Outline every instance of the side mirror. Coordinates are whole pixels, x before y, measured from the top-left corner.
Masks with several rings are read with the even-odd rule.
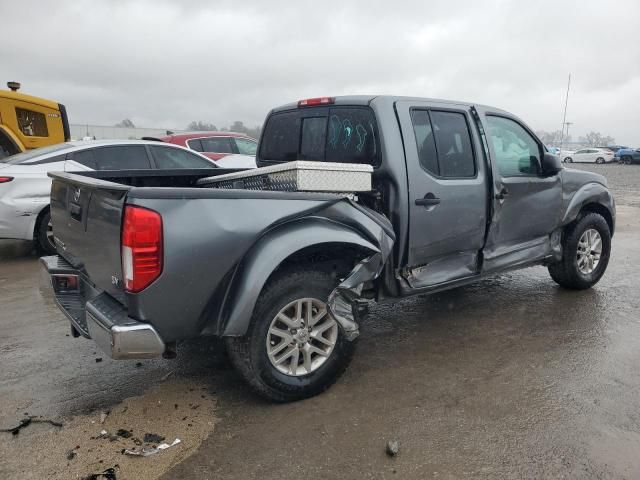
[[[559,157],[550,153],[545,152],[542,158],[541,167],[542,165],[542,174],[545,176],[552,176],[560,172],[563,168]]]

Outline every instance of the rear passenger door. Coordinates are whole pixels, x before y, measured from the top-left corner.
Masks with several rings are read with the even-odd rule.
[[[469,112],[465,107],[453,108],[449,105],[406,101],[395,103],[402,130],[405,148],[409,187],[409,230],[408,269],[405,276],[412,288],[432,287],[450,281],[478,274],[478,257],[484,241],[487,209],[487,189],[485,181],[485,169],[478,136]]]

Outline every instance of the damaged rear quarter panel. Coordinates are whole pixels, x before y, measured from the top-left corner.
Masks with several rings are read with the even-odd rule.
[[[128,201],[157,211],[163,216],[164,232],[164,270],[156,281],[141,293],[128,296],[129,312],[135,318],[152,323],[165,341],[181,340],[204,334],[240,335],[244,333],[260,291],[274,268],[285,258],[301,248],[318,243],[343,241],[379,252],[381,234],[385,247],[393,244],[391,226],[385,219],[363,209],[346,198],[323,194],[205,189],[181,190],[182,201],[160,194],[147,196],[140,190],[133,192]]]

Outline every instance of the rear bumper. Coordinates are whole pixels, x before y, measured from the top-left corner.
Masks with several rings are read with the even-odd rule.
[[[126,308],[111,296],[94,288],[67,262],[58,255],[41,258],[43,279],[47,284],[47,290],[52,294],[57,305],[70,321],[74,330],[85,337],[93,339],[100,348],[113,359],[143,359],[161,356],[166,351],[166,345],[152,325],[128,317]]]

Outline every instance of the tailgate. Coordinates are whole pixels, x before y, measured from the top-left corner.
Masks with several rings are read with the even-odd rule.
[[[131,187],[75,174],[63,173],[52,173],[48,175],[53,178],[51,193],[51,215],[55,242],[58,252],[74,267],[83,273],[92,284],[123,301],[121,255],[121,226],[123,210],[126,196]]]

